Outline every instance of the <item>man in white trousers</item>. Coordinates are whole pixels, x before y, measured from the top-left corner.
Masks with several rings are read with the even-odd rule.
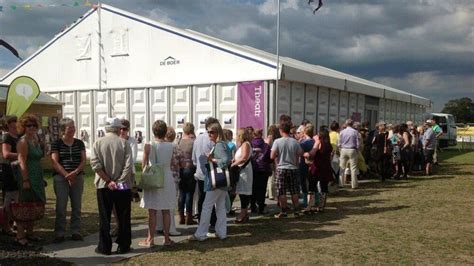
[[[356,189],[358,186],[357,174],[358,170],[357,161],[358,163],[358,150],[360,146],[358,135],[358,131],[353,128],[354,123],[352,119],[348,119],[346,122],[347,127],[339,133],[338,145],[340,152],[340,169],[341,167],[340,176],[340,181],[343,186],[346,180],[345,175],[345,170],[347,167],[348,162],[350,166],[351,178],[351,185],[352,189]]]

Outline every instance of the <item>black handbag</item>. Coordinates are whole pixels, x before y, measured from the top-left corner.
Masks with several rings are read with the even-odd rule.
[[[237,165],[231,166],[229,171],[230,173],[230,178],[232,185],[233,185],[237,184],[240,178],[240,174],[241,170],[245,168],[249,163],[251,161],[251,157],[253,156],[250,155],[246,162],[241,166]]]
[[[223,188],[227,188],[231,186],[231,180],[229,170],[230,169],[226,167],[224,168],[219,168],[216,163],[211,163],[205,164],[209,174],[212,189]]]

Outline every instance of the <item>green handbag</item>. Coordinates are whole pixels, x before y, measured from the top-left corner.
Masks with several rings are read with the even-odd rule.
[[[150,156],[154,151],[153,162],[149,157],[149,163],[145,167],[141,175],[141,179],[139,185],[140,188],[145,189],[155,189],[164,187],[164,183],[165,175],[163,166],[157,164],[157,154],[155,142],[151,144],[150,151]]]

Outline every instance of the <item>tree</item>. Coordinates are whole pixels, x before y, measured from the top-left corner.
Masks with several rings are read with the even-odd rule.
[[[443,113],[447,113],[452,114],[455,118],[457,123],[473,123],[474,121],[474,103],[472,99],[468,97],[462,97],[462,98],[450,100],[446,103],[442,111]]]

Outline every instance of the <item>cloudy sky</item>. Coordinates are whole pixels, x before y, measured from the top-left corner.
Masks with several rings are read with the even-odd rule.
[[[434,111],[440,111],[447,100],[467,96],[474,99],[474,0],[324,0],[324,5],[314,16],[306,0],[281,0],[281,30],[280,55],[331,68],[381,83],[429,98],[434,102]],[[277,0],[103,0],[104,3],[162,22],[183,28],[187,28],[229,41],[247,45],[273,53],[276,51],[276,26]],[[71,0],[50,1],[46,0],[0,0],[0,39],[4,39],[18,49],[23,59],[30,55],[88,10],[84,5],[84,0],[77,1],[80,6],[72,7],[75,1]],[[0,77],[11,69],[20,61],[0,46]],[[23,8],[24,4],[31,5],[30,11]],[[12,10],[11,5],[18,5],[17,10]]]

